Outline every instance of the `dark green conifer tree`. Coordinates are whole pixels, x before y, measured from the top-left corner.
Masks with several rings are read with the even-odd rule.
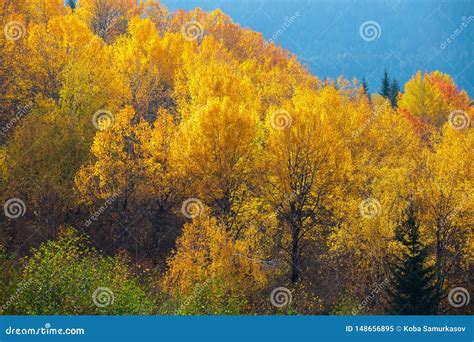
[[[399,91],[400,93],[400,88],[396,79],[393,79],[393,80],[390,86],[390,96],[389,96],[392,107],[395,108],[397,107],[397,98]]]
[[[416,210],[413,204],[410,204],[396,230],[396,239],[403,246],[403,250],[401,258],[397,258],[395,262],[391,264],[392,287],[388,292],[388,300],[389,306],[388,313],[395,315],[427,315],[436,314],[438,305],[440,300],[440,296],[435,283],[435,279],[433,268],[427,265],[427,258],[428,254],[427,247],[420,242],[419,225],[416,216]]]
[[[381,87],[379,91],[379,94],[385,98],[390,98],[390,81],[387,70],[385,69],[384,71],[384,75],[382,79]]]
[[[365,78],[365,76],[362,80],[362,83],[361,83],[363,90],[367,97],[368,97],[369,101],[371,101],[371,96],[369,90],[368,84]]]
[[[77,6],[77,0],[66,0],[66,5],[70,7],[72,10],[73,12]]]

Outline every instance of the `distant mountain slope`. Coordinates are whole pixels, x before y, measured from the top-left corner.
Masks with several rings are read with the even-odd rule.
[[[346,78],[367,78],[372,93],[378,90],[384,67],[388,69],[390,75],[397,78],[402,86],[418,69],[431,71],[436,69],[451,75],[459,86],[467,91],[470,95],[474,95],[474,2],[467,0],[429,1],[423,0],[294,0],[290,1],[258,0],[231,0],[210,1],[200,0],[164,0],[163,3],[171,10],[182,8],[189,10],[198,7],[208,10],[220,8],[240,24],[263,33],[266,39],[272,39],[297,55],[301,62],[309,66],[312,72],[321,78],[335,78],[343,74]],[[370,22],[364,40],[360,34],[361,24],[372,21],[376,23],[371,26],[376,30],[370,32]]]

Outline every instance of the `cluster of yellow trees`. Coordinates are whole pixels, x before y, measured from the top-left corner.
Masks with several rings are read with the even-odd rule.
[[[182,11],[170,14],[162,4],[150,1],[139,5],[130,0],[80,0],[74,11],[61,0],[4,0],[0,5],[0,19],[6,33],[0,36],[0,121],[2,132],[0,149],[1,199],[20,198],[27,206],[23,217],[2,220],[1,246],[26,254],[30,245],[56,237],[60,225],[71,225],[86,232],[105,254],[125,248],[137,265],[151,265],[158,270],[155,286],[172,297],[192,294],[196,285],[213,279],[216,293],[246,299],[249,306],[257,307],[268,298],[259,296],[278,286],[289,286],[301,312],[324,312],[342,305],[343,298],[363,298],[386,277],[388,261],[401,249],[394,241],[394,228],[408,203],[415,202],[420,210],[422,239],[433,251],[430,258],[444,290],[466,282],[473,259],[474,191],[474,135],[471,125],[474,107],[468,95],[457,88],[450,76],[437,72],[415,74],[398,96],[398,108],[391,107],[389,100],[376,95],[370,99],[356,80],[319,81],[284,49],[265,42],[261,34],[240,27],[222,12]],[[91,224],[84,223],[99,210]],[[29,104],[26,114],[20,110]]]

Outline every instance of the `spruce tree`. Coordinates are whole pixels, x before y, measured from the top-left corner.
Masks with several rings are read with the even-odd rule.
[[[398,107],[397,106],[397,96],[400,90],[400,88],[396,79],[393,79],[393,80],[390,86],[390,98],[391,106],[394,108]]]
[[[403,247],[402,257],[397,259],[391,266],[392,281],[393,285],[392,289],[388,291],[390,307],[388,313],[395,315],[425,315],[436,314],[438,305],[440,299],[435,282],[434,272],[432,267],[426,265],[428,252],[426,247],[420,242],[419,227],[416,216],[416,211],[414,205],[410,204],[404,215],[405,217],[399,224],[396,229],[396,239]]]
[[[371,101],[371,96],[369,90],[368,84],[365,78],[365,76],[362,80],[362,86],[363,90],[367,97],[368,97],[369,101]]]
[[[72,10],[73,12],[77,6],[77,0],[66,0],[67,7],[68,5]]]
[[[384,75],[382,79],[381,87],[379,93],[379,94],[385,98],[390,98],[390,81],[387,70],[385,68],[384,73]]]

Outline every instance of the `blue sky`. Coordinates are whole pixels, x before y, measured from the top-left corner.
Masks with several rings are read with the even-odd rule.
[[[171,11],[180,8],[188,10],[200,7],[209,11],[218,8],[232,17],[235,22],[263,33],[266,38],[276,37],[275,42],[297,55],[300,61],[308,66],[313,73],[321,78],[335,78],[342,74],[347,78],[367,78],[371,92],[377,92],[384,67],[388,69],[390,75],[403,84],[418,70],[430,71],[437,70],[450,74],[459,86],[474,96],[474,1],[462,0],[434,1],[420,0],[250,0],[162,0]]]

